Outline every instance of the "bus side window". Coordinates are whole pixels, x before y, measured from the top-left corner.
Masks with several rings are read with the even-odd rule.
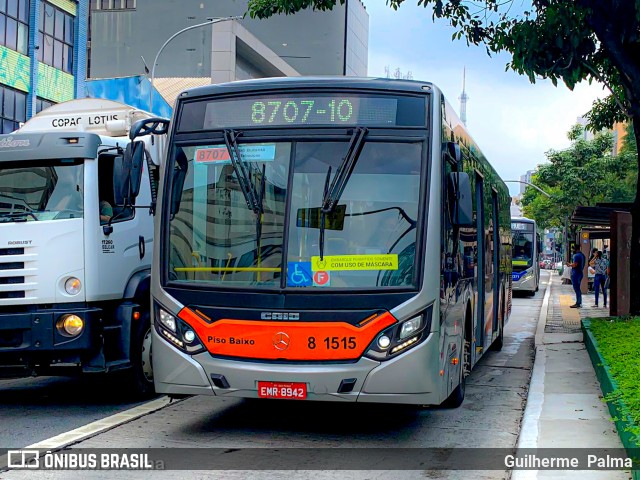
[[[452,207],[448,190],[447,192],[449,174],[452,173],[452,166],[446,159],[443,163],[444,170],[443,177],[443,191],[442,195],[443,199],[442,223],[442,250],[441,269],[443,277],[443,286],[445,291],[455,286],[458,280],[459,273],[458,248],[458,243],[456,239],[458,235],[458,228],[454,228],[452,220]]]

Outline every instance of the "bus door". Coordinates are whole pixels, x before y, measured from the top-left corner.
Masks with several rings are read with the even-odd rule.
[[[487,273],[486,262],[486,253],[485,218],[483,177],[476,173],[476,187],[475,192],[476,214],[477,255],[476,263],[477,267],[476,276],[477,293],[476,316],[476,329],[475,334],[476,344],[476,357],[482,352],[484,344],[484,327],[486,319],[486,284],[485,277]]]
[[[499,325],[500,289],[500,267],[499,263],[500,249],[500,231],[499,216],[498,195],[496,191],[492,189],[491,201],[492,211],[492,221],[490,225],[490,232],[492,244],[492,253],[493,273],[492,277],[493,295],[493,313],[492,332],[497,333]]]

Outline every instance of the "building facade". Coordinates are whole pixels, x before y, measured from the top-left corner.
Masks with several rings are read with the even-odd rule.
[[[524,195],[524,193],[527,187],[528,187],[527,183],[532,183],[532,177],[536,172],[536,170],[530,170],[525,173],[525,174],[520,176],[520,196]]]
[[[211,78],[213,82],[288,74],[282,71],[289,69],[301,75],[349,75],[366,76],[368,51],[368,15],[361,0],[348,0],[345,4],[326,12],[307,10],[294,15],[278,15],[265,20],[244,18],[231,25],[223,23],[191,30],[172,40],[158,59],[155,75],[159,78]],[[249,0],[90,0],[90,35],[88,76],[92,78],[108,78],[140,75],[151,69],[158,50],[171,35],[189,26],[205,22],[212,17],[244,16]],[[273,54],[278,60],[270,59],[266,68],[261,56],[252,45],[262,44],[269,55]],[[161,28],[149,28],[150,22]],[[227,34],[235,29],[233,37]],[[246,42],[249,37],[257,41]]]
[[[86,70],[86,48],[88,21],[88,0],[0,0],[0,133],[10,133],[18,128],[20,123],[25,121],[47,106],[69,100],[83,95]]]

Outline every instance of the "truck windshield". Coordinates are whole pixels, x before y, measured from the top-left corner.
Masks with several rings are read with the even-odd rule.
[[[75,218],[83,218],[83,161],[74,159],[64,159],[44,162],[40,161],[0,164],[0,223],[13,222],[53,220]]]
[[[169,280],[227,287],[278,288],[351,288],[415,287],[415,266],[422,144],[368,140],[336,206],[331,212],[323,213],[322,205],[326,190],[348,150],[347,141],[306,141],[253,144],[240,144],[239,148],[262,206],[260,213],[248,208],[225,145],[180,145],[174,155],[175,168],[186,169],[186,176],[179,203],[179,210],[170,221]]]

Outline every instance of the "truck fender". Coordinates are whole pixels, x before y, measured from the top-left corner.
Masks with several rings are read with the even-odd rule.
[[[123,297],[125,299],[135,299],[144,306],[148,305],[150,302],[150,276],[151,274],[150,269],[146,269],[134,273],[129,280],[125,289]]]

